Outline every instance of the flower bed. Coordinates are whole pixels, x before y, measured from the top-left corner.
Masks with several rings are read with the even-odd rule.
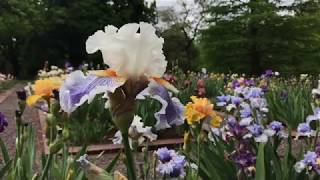
[[[39,108],[47,114],[39,113],[46,153],[44,168],[41,174],[42,179],[49,179],[57,174],[57,156],[62,155],[62,166],[71,162],[72,167],[70,171],[61,173],[65,180],[76,171],[85,173],[88,178],[109,180],[115,163],[120,159],[124,160],[127,170],[128,179],[157,179],[176,178],[192,180],[197,179],[295,179],[317,179],[320,173],[320,146],[318,139],[320,132],[320,85],[316,89],[313,77],[306,76],[286,78],[279,77],[279,73],[268,70],[259,77],[249,77],[245,75],[229,74],[209,74],[204,70],[199,73],[183,73],[178,70],[165,75],[166,63],[162,51],[163,39],[155,35],[155,29],[150,24],[142,23],[125,25],[119,29],[108,25],[104,31],[98,31],[87,39],[86,45],[88,54],[101,50],[104,62],[111,68],[100,70],[92,70],[84,69],[73,71],[69,69],[61,70],[55,67],[40,72],[38,80],[31,87],[28,99],[19,92],[19,107],[16,113],[18,136],[17,140],[18,158],[14,158],[14,165],[30,151],[23,151],[26,133],[21,114],[26,104]],[[102,152],[118,152],[118,154],[105,170],[90,162],[85,152],[94,154]],[[144,161],[136,166],[135,152],[141,152]],[[8,125],[3,117],[3,126]],[[7,166],[11,165],[6,157]],[[77,154],[75,160],[71,154]],[[82,168],[77,166],[76,161]]]
[[[123,145],[119,144],[114,144],[110,138],[109,141],[110,142],[95,144],[88,145],[87,150],[88,154],[98,154],[102,152],[107,153],[112,153],[116,152],[121,149],[123,149]],[[156,149],[160,147],[167,147],[174,148],[179,146],[183,144],[183,138],[178,136],[173,136],[171,138],[167,137],[163,139],[159,139],[149,143],[147,147],[151,150]],[[46,126],[47,126],[45,121],[46,117],[46,113],[40,110],[38,111],[39,115],[39,118],[41,126],[42,135],[43,147],[45,154],[49,154],[49,150],[48,141],[45,131],[46,131]],[[79,152],[82,148],[82,146],[78,146],[72,145],[68,147],[70,153],[75,154]],[[170,134],[174,135],[174,132]]]

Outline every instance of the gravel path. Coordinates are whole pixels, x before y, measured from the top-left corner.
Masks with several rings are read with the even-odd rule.
[[[9,125],[8,126],[5,130],[4,132],[0,133],[0,137],[5,143],[11,157],[14,156],[15,152],[15,148],[16,128],[16,124],[14,116],[15,110],[17,106],[17,102],[18,102],[16,95],[16,91],[23,88],[23,84],[17,84],[11,89],[11,93],[8,95],[6,99],[0,103],[0,112],[4,113],[7,119]],[[37,158],[38,160],[40,156],[42,151],[42,147],[40,125],[37,113],[37,110],[29,107],[26,107],[23,117],[24,122],[28,122],[32,124],[32,125],[35,129],[37,134],[36,150]],[[5,92],[0,94],[3,97],[5,94]]]

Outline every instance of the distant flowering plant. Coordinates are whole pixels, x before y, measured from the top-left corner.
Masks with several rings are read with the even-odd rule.
[[[26,101],[29,106],[35,105],[40,99],[49,99],[54,96],[53,92],[54,90],[58,90],[60,87],[63,81],[63,79],[59,77],[49,77],[51,78],[40,79],[35,81],[35,82],[31,87],[31,91],[32,95],[28,97]]]
[[[210,121],[210,125],[214,127],[220,127],[220,126],[222,119],[216,113],[213,109],[213,106],[207,98],[198,98],[195,96],[191,96],[191,98],[192,102],[190,102],[186,105],[185,109],[186,108],[185,114],[187,122],[190,125],[194,125],[199,123],[204,120],[208,119]]]
[[[141,120],[143,119],[135,114],[134,119],[129,129],[129,143],[131,148],[134,149],[136,146],[141,145],[146,141],[152,142],[153,141],[157,139],[157,135],[155,134],[151,131],[152,127],[148,126],[145,126],[143,122]],[[120,131],[117,131],[112,141],[113,141],[114,144],[121,144],[122,142],[122,136]]]
[[[313,171],[317,173],[317,175],[320,175],[320,149],[318,144],[315,149],[315,153],[314,151],[308,151],[305,155],[304,153],[304,158],[296,163],[294,167],[297,172],[299,173],[305,170],[308,172]]]

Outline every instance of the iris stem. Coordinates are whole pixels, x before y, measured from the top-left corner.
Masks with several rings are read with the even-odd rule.
[[[136,180],[136,176],[134,162],[131,150],[129,143],[129,140],[128,133],[122,133],[123,143],[126,157],[127,169],[128,176],[129,180]]]
[[[53,158],[53,154],[50,153],[48,156],[45,166],[43,172],[41,176],[41,180],[44,180],[47,175],[51,162]]]

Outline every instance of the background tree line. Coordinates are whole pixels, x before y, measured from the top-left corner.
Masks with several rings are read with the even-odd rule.
[[[320,2],[316,0],[294,0],[293,4],[285,0],[196,0],[191,4],[187,1],[180,0],[180,7],[157,8],[155,3],[148,3],[143,0],[1,0],[0,4],[0,72],[13,73],[18,77],[27,78],[34,76],[47,60],[52,64],[62,66],[67,59],[76,67],[84,61],[96,64],[102,62],[99,53],[88,56],[85,50],[85,41],[89,35],[108,24],[114,25],[118,27],[126,23],[143,21],[152,23],[157,25],[159,35],[165,38],[164,51],[170,67],[177,66],[183,70],[199,70],[202,66],[212,71],[225,72],[241,72],[253,74],[259,74],[265,69],[270,68],[285,73],[320,73]]]

